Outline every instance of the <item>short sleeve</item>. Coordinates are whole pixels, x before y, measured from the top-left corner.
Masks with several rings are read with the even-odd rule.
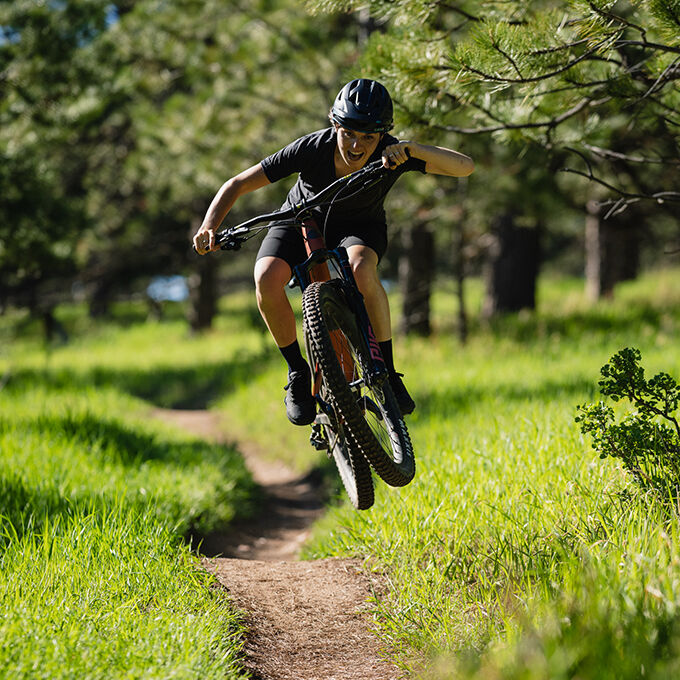
[[[272,183],[296,173],[301,173],[308,167],[314,164],[318,158],[320,137],[318,132],[302,137],[292,142],[280,150],[262,160],[261,164],[266,176]]]

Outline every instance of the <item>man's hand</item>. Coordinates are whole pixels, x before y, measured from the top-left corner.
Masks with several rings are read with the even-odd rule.
[[[408,146],[409,142],[399,142],[399,143],[387,146],[384,150],[382,156],[383,166],[386,168],[393,169],[405,162],[410,158],[410,152]]]
[[[202,226],[196,233],[193,238],[193,244],[195,249],[198,254],[203,255],[216,249],[215,246],[215,232]]]

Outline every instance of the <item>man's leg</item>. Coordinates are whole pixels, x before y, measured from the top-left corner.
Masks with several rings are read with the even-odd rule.
[[[378,342],[391,340],[391,318],[388,298],[377,273],[378,256],[372,248],[362,245],[350,245],[347,249],[348,254],[356,282],[363,296],[369,318]]]
[[[257,260],[254,271],[258,308],[271,334],[288,365],[288,381],[285,401],[289,420],[298,425],[307,425],[313,421],[316,413],[315,401],[311,393],[311,373],[309,367],[302,354],[297,340],[295,316],[286,294],[285,287],[292,274],[290,267],[285,260],[271,256],[266,256]]]
[[[363,296],[369,318],[380,347],[388,369],[390,383],[403,415],[411,413],[415,407],[415,403],[408,393],[401,379],[401,375],[394,369],[391,326],[391,318],[388,298],[377,272],[378,256],[372,248],[362,245],[351,245],[346,248],[357,284]]]
[[[296,324],[294,314],[285,292],[285,286],[290,279],[292,273],[290,267],[284,259],[268,256],[257,260],[254,272],[258,308],[272,336],[279,347],[285,347],[296,340]]]

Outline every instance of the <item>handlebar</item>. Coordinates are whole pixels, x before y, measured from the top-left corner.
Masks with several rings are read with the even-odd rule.
[[[390,170],[384,167],[381,159],[372,162],[355,172],[338,179],[312,197],[297,204],[285,210],[278,210],[270,213],[259,215],[216,234],[216,244],[223,250],[238,250],[243,243],[261,230],[254,230],[253,227],[274,221],[280,223],[300,224],[310,214],[312,210],[327,204],[332,205],[349,200],[359,193],[378,183]],[[350,188],[354,190],[346,196],[339,195]]]

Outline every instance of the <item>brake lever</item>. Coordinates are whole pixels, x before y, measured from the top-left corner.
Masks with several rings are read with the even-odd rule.
[[[241,235],[248,233],[248,228],[236,228],[228,229],[218,234],[217,243],[221,250],[239,250],[243,241],[245,238]]]
[[[237,239],[229,239],[219,246],[221,250],[231,250],[236,251],[241,249],[241,241]]]

